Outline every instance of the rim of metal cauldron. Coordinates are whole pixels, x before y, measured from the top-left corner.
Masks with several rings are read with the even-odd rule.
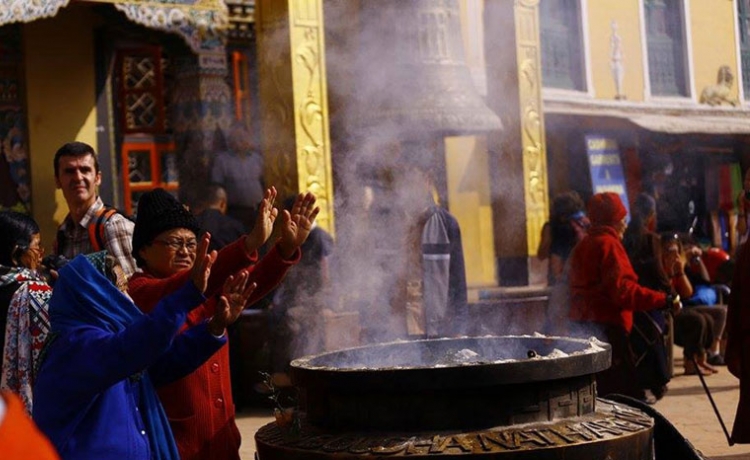
[[[473,388],[530,383],[590,375],[608,368],[611,362],[611,349],[609,345],[601,342],[594,343],[588,339],[554,336],[508,335],[438,339],[427,339],[412,341],[399,341],[348,348],[295,359],[291,364],[292,383],[301,387],[325,387],[357,392],[372,390],[383,391],[444,389],[452,387],[461,388]],[[497,362],[448,365],[440,367],[426,366],[363,368],[351,368],[322,366],[314,363],[339,354],[359,352],[380,347],[414,346],[419,344],[441,341],[462,342],[497,341],[510,340],[530,342],[562,342],[584,345],[580,352],[560,357]]]

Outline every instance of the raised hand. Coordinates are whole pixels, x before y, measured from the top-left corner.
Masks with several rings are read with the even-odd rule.
[[[212,251],[208,254],[208,249],[211,235],[207,231],[200,239],[196,251],[196,258],[191,271],[190,278],[198,289],[202,292],[205,292],[207,286],[211,268],[217,256],[217,251]]]
[[[283,213],[283,223],[279,243],[281,254],[283,258],[288,258],[292,256],[298,247],[304,243],[313,227],[314,221],[320,211],[319,207],[315,206],[316,198],[312,193],[308,192],[305,194],[299,194],[292,208],[291,213],[285,210]]]
[[[685,259],[683,255],[678,251],[668,251],[664,256],[664,267],[667,272],[668,277],[674,276],[675,274],[684,273]]]
[[[250,296],[257,286],[256,283],[248,283],[249,274],[246,270],[242,270],[237,274],[228,278],[223,287],[221,296],[214,315],[209,321],[207,326],[210,332],[216,336],[221,336],[227,326],[235,322],[245,307]]]
[[[279,211],[274,206],[277,195],[276,189],[272,186],[266,190],[264,196],[259,205],[255,224],[252,230],[248,235],[245,241],[245,246],[248,253],[251,253],[259,248],[265,243],[272,233],[275,221]]]

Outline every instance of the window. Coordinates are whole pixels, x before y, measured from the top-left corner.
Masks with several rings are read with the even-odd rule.
[[[123,183],[125,212],[132,215],[142,194],[159,186],[175,194],[179,185],[176,148],[172,139],[167,115],[169,102],[167,87],[170,83],[171,71],[168,59],[163,55],[161,47],[145,45],[137,48],[123,48],[117,50],[115,79],[118,90],[118,98],[120,133],[122,137],[120,158]]]
[[[682,0],[644,0],[650,87],[652,96],[688,96],[688,88],[686,70],[685,40],[683,30],[684,18],[682,8]]]
[[[750,95],[750,0],[738,0],[738,16],[739,24],[740,46],[741,63],[742,83],[745,95]]]
[[[539,9],[541,27],[542,65],[543,83],[545,87],[582,91],[586,91],[583,51],[582,28],[579,0],[545,0],[540,3]]]

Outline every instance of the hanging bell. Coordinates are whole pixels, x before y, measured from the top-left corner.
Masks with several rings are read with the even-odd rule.
[[[486,104],[474,87],[470,71],[465,61],[458,0],[366,0],[361,2],[358,56],[360,109],[358,118],[363,127],[374,129],[388,128],[402,132],[402,138],[429,136],[439,133],[446,135],[461,135],[503,128],[500,119]]]

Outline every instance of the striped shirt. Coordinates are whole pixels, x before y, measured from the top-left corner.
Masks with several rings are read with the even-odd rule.
[[[55,253],[70,259],[79,254],[86,254],[94,252],[88,231],[88,225],[95,216],[97,211],[105,205],[99,196],[96,201],[88,210],[80,222],[76,226],[69,213],[58,229],[58,235],[53,246]],[[122,215],[117,213],[107,220],[104,229],[104,248],[118,260],[125,274],[129,277],[136,271],[136,263],[132,255],[132,237],[135,223]],[[59,237],[61,233],[64,237],[61,242]]]

